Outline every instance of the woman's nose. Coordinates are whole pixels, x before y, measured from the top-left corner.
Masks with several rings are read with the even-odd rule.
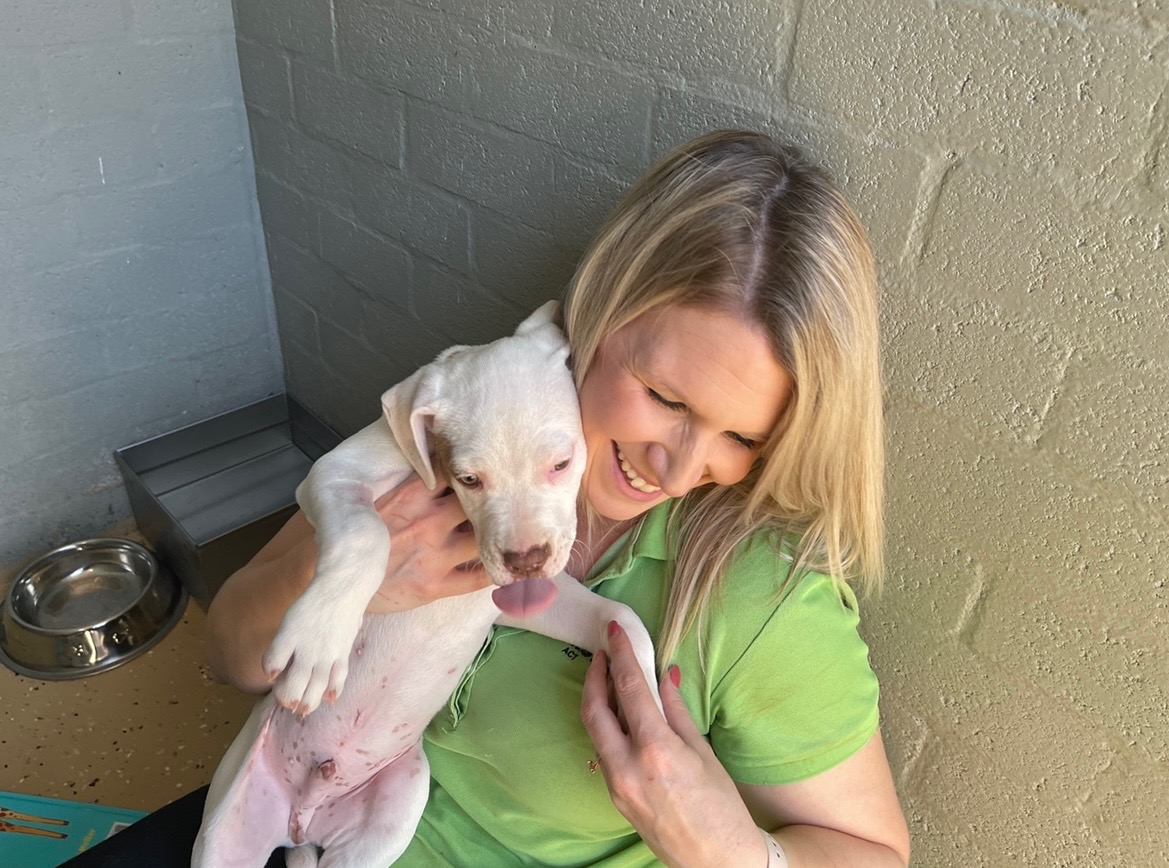
[[[705,455],[700,443],[694,437],[684,437],[671,444],[652,444],[648,450],[648,456],[651,467],[656,475],[658,484],[668,497],[680,497],[699,485],[705,471]]]

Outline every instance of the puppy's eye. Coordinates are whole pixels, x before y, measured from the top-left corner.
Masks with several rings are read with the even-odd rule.
[[[474,474],[463,474],[455,477],[456,481],[465,487],[472,488],[479,486],[480,480],[478,476]]]
[[[566,469],[570,462],[570,459],[565,459],[561,461],[554,466],[554,471],[558,472]]]

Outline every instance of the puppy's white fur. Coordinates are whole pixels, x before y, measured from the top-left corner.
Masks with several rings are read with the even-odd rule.
[[[657,698],[651,640],[637,616],[625,606],[594,595],[562,571],[576,533],[575,500],[586,458],[574,385],[566,365],[568,345],[554,322],[557,306],[549,302],[521,324],[514,335],[481,347],[455,347],[382,396],[385,415],[319,460],[297,492],[298,501],[317,531],[319,550],[316,576],[286,614],[263,662],[277,677],[272,694],[260,701],[214,775],[192,859],[194,868],[260,867],[274,847],[286,846],[289,868],[310,868],[316,864],[384,866],[399,857],[411,838],[428,796],[428,766],[420,743],[423,730],[448,697],[494,623],[531,629],[592,651],[608,649],[607,623],[618,620],[632,641],[650,689]],[[433,488],[436,476],[429,452],[440,438],[451,483],[475,529],[483,563],[495,585],[552,578],[558,591],[550,609],[501,613],[490,588],[392,615],[364,615],[366,606],[382,582],[391,542],[373,502],[415,471]],[[326,695],[333,703],[317,710]]]

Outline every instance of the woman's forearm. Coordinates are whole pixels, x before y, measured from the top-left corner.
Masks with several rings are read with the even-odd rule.
[[[905,868],[908,864],[908,853],[901,854],[888,846],[851,835],[838,830],[812,825],[789,825],[771,833],[784,849],[790,868],[805,866],[869,866],[873,868]],[[764,862],[759,868],[766,868]]]
[[[316,559],[316,546],[312,528],[301,513],[297,513],[260,553],[225,582],[214,598],[208,611],[205,641],[205,654],[213,678],[249,693],[265,693],[271,686],[262,666],[262,657],[270,644],[288,607],[297,599],[312,578]]]

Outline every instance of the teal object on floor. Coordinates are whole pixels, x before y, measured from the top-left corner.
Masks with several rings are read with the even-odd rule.
[[[147,812],[0,791],[0,865],[28,868],[53,868],[102,841],[144,816]]]

